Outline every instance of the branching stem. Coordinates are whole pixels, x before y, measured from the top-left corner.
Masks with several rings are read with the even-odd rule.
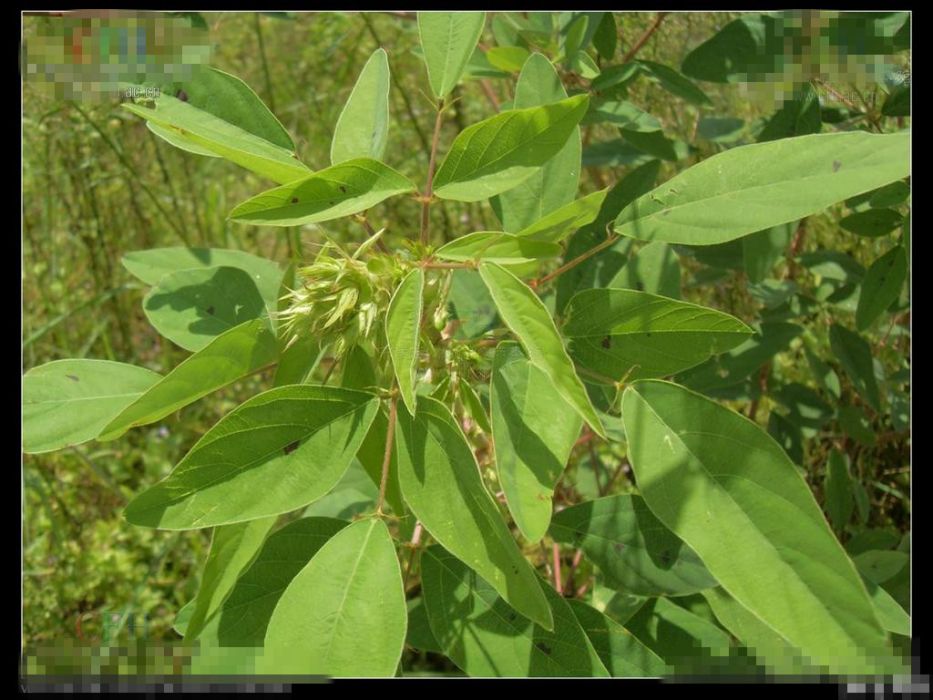
[[[440,132],[443,120],[443,113],[445,106],[442,98],[438,103],[430,154],[426,184],[422,199],[421,224],[420,240],[423,245],[427,245],[429,237],[429,210],[431,201],[433,198],[433,183],[437,151]]]
[[[386,442],[382,468],[379,492],[376,508],[376,515],[382,516],[382,512],[388,480],[388,476],[394,441],[394,436],[397,418],[397,402],[398,398],[397,394],[393,394],[390,400],[390,406]]]

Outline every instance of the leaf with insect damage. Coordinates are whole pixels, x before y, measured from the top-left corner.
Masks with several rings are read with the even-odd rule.
[[[239,522],[280,514],[305,506],[325,494],[339,481],[355,456],[375,415],[378,402],[371,393],[322,386],[292,385],[272,389],[249,399],[224,417],[201,438],[167,477],[132,500],[124,512],[127,521],[137,525],[172,530],[192,529]]]

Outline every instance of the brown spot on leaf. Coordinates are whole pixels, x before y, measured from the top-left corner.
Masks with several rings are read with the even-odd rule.
[[[182,100],[180,101],[187,102],[188,100],[188,96],[186,92],[182,89],[180,89],[176,94],[177,99]]]
[[[838,161],[834,160],[832,165],[833,173],[838,172],[838,171],[842,165],[840,161]]]
[[[609,349],[611,346],[611,336],[607,335],[601,342],[601,346],[605,349]]]
[[[299,199],[296,197],[292,197],[291,200],[290,200],[292,204],[294,204],[298,203]]]
[[[345,186],[341,185],[342,186],[339,186],[340,191],[344,193],[347,191]]]
[[[76,375],[68,374],[67,373],[66,377],[71,380],[77,382],[79,381],[79,379]]]
[[[299,440],[296,440],[291,443],[285,446],[283,449],[284,454],[289,454],[295,450],[299,445]]]

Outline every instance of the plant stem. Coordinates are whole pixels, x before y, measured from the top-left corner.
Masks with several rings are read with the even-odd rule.
[[[530,283],[533,289],[548,282],[567,271],[575,267],[599,252],[609,247],[619,240],[620,236],[616,235],[610,235],[606,240],[571,260],[547,275]]]
[[[563,588],[561,578],[560,556],[559,545],[555,542],[552,546],[553,574],[555,588],[559,595],[563,595]]]
[[[397,394],[394,394],[390,400],[390,406],[387,433],[385,449],[383,461],[378,499],[376,506],[376,515],[382,516],[382,509],[385,498],[394,440],[394,435],[397,418]]]
[[[403,589],[407,591],[409,580],[414,567],[415,560],[420,550],[420,540],[423,529],[422,522],[418,521],[415,526],[409,546],[411,550],[406,569],[403,585]]]
[[[426,261],[421,263],[421,267],[427,269],[464,269],[462,268],[472,269],[476,267],[475,264],[464,262],[442,262]]]
[[[423,245],[427,245],[429,237],[429,209],[431,201],[433,197],[433,182],[436,159],[436,155],[443,118],[444,102],[442,98],[438,103],[434,129],[431,146],[426,184],[422,199],[421,225],[420,240]]]
[[[655,20],[652,24],[642,35],[636,42],[634,46],[626,53],[622,60],[622,64],[629,62],[634,58],[644,45],[657,30],[668,13],[666,12],[658,12]]]

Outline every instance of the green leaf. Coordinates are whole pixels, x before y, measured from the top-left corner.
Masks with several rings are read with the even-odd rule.
[[[509,510],[522,534],[532,543],[544,537],[551,519],[553,491],[564,470],[571,451],[582,427],[582,421],[556,390],[547,374],[529,361],[516,343],[503,341],[497,348],[493,363],[490,391],[493,442],[498,476]]]
[[[710,572],[734,598],[815,662],[834,672],[884,672],[897,666],[885,635],[876,620],[866,590],[847,555],[833,535],[802,476],[779,447],[755,423],[713,401],[668,382],[647,379],[628,386],[622,397],[622,416],[629,442],[629,456],[642,494],[654,514],[698,553]]]
[[[600,56],[605,61],[611,61],[616,51],[618,38],[616,22],[613,13],[609,12],[604,12],[593,36],[593,44]]]
[[[458,384],[459,393],[465,409],[466,414],[470,416],[478,425],[480,429],[488,434],[492,434],[492,427],[482,402],[479,396],[470,384],[466,381],[461,379]]]
[[[897,246],[880,257],[869,267],[861,284],[861,291],[856,312],[856,324],[859,331],[864,331],[888,308],[899,298],[907,273],[907,257],[904,247]]]
[[[880,585],[895,577],[899,572],[910,564],[910,557],[905,551],[868,550],[854,556],[853,560],[860,574],[865,578],[872,582]]]
[[[340,114],[334,132],[330,153],[331,161],[334,165],[357,158],[381,159],[386,147],[389,122],[389,105],[390,71],[386,51],[379,47],[370,57],[364,66]]]
[[[184,349],[195,352],[204,348],[213,338],[245,322],[266,316],[267,311],[265,303],[249,273],[233,266],[182,270],[165,275],[144,299],[143,305],[146,316],[150,323],[159,333]]]
[[[320,548],[310,561],[292,580],[281,596],[269,621],[264,644],[263,673],[318,674],[338,677],[351,676],[389,677],[394,675],[403,651],[407,626],[407,610],[402,579],[393,541],[384,523],[376,518],[356,522],[340,530]]]
[[[277,309],[284,271],[273,261],[236,250],[212,248],[199,248],[169,247],[130,252],[122,257],[122,264],[131,274],[150,286],[157,286],[163,277],[169,274],[186,270],[222,267],[233,267],[244,271],[250,275],[272,316]]]
[[[633,290],[608,288],[581,291],[571,299],[565,311],[566,321],[562,330],[570,340],[570,355],[582,366],[609,379],[661,377],[700,364],[711,356],[736,347],[753,333],[752,329],[734,317],[705,307]]]
[[[676,604],[669,599],[662,597],[648,600],[624,625],[637,639],[666,663],[667,669],[664,675],[685,674],[737,673],[741,669],[732,655],[733,651],[728,634],[712,622]]]
[[[591,104],[590,110],[582,120],[584,124],[610,123],[631,132],[642,132],[646,133],[657,132],[661,131],[661,124],[655,117],[636,106],[632,102],[623,101],[605,101]]]
[[[525,238],[532,240],[556,243],[564,239],[578,229],[594,221],[598,215],[608,192],[608,188],[590,194],[569,203],[551,212],[519,231],[516,235]]]
[[[228,219],[257,225],[294,226],[340,218],[363,211],[393,196],[413,191],[416,187],[409,179],[384,164],[369,158],[356,158],[325,169],[304,178],[261,193],[237,205],[230,213]]]
[[[519,46],[497,46],[491,48],[485,52],[485,56],[492,66],[508,73],[519,72],[530,55],[529,51]]]
[[[762,142],[778,139],[809,134],[819,133],[822,127],[822,120],[819,96],[812,85],[808,84],[796,92],[791,100],[785,100],[783,106],[769,118],[758,136],[757,141]]]
[[[546,215],[573,201],[579,185],[582,147],[580,134],[578,126],[557,154],[552,157],[543,167],[521,183],[498,196],[496,212],[502,222],[504,231],[515,232],[524,229],[538,221]],[[568,98],[567,94],[554,67],[546,57],[539,53],[534,53],[525,61],[515,87],[514,109],[522,109],[542,106]],[[582,25],[585,29],[585,16]]]
[[[796,221],[763,230],[741,238],[744,267],[750,282],[757,283],[764,281],[769,275],[778,261],[784,256],[796,228]]]
[[[292,139],[279,121],[251,88],[239,78],[213,67],[208,67],[194,70],[191,80],[184,82],[183,87],[187,104],[193,107],[207,112],[216,117],[282,148],[294,151],[295,145]]]
[[[672,162],[686,158],[690,152],[689,146],[684,141],[668,139],[660,130],[653,131],[631,130],[620,127],[620,132],[625,140],[638,149],[654,157]]]
[[[878,134],[857,131],[841,133],[816,134],[736,147],[713,156],[682,172],[651,192],[635,200],[616,219],[615,232],[643,240],[661,240],[672,243],[708,245],[729,241],[759,230],[790,222],[818,212],[843,199],[905,177],[909,171],[909,133]]]
[[[587,30],[591,19],[584,13],[569,13],[570,19],[562,28],[559,33],[560,52],[565,66],[569,66],[581,50],[586,48],[588,41],[593,33]]]
[[[580,600],[571,599],[567,601],[574,615],[605,666],[613,677],[656,677],[666,675],[669,670],[664,661],[621,625],[604,614]]]
[[[595,219],[576,232],[569,240],[565,259],[573,260],[606,240],[607,227],[616,217],[621,210],[636,198],[653,187],[660,165],[659,161],[653,160],[631,171],[607,192]],[[607,249],[566,271],[558,277],[557,284],[556,311],[561,314],[569,300],[578,290],[605,286],[625,263],[632,243],[631,239],[623,238]]]
[[[115,439],[131,428],[156,422],[195,401],[232,382],[275,362],[278,352],[278,342],[264,320],[256,319],[237,326],[213,339],[203,348],[189,357],[130,404],[102,429],[99,440]]]
[[[765,15],[746,15],[731,22],[712,37],[692,50],[684,59],[681,66],[683,73],[694,79],[721,83],[763,81],[783,72],[786,59],[785,39],[778,30],[784,28],[777,18]]]
[[[710,606],[718,621],[749,649],[755,654],[759,663],[768,668],[771,673],[779,675],[804,674],[812,675],[819,671],[805,662],[800,651],[788,643],[785,639],[739,603],[720,587],[715,587],[701,592],[704,598]]]
[[[910,185],[901,179],[871,192],[868,201],[869,205],[873,208],[880,208],[896,206],[907,201],[911,194]]]
[[[548,631],[517,613],[484,581],[460,561],[436,544],[425,550],[422,556],[422,575],[423,595],[433,636],[444,650],[447,656],[470,676],[491,677],[568,676],[608,676],[607,672],[567,603],[552,589],[535,576],[534,582],[553,614],[553,631]]]
[[[662,595],[674,596],[691,594],[718,585],[695,552],[683,542],[652,514],[641,497],[636,495],[618,495],[597,499],[566,508],[554,516],[550,531],[555,540],[580,548],[604,575],[609,586],[634,594],[652,597]]]
[[[269,535],[256,556],[236,582],[217,615],[211,618],[198,640],[203,644],[215,644],[225,647],[262,647],[269,620],[282,594],[289,584],[326,542],[349,523],[342,520],[320,517],[305,517],[292,522]],[[247,523],[242,525],[226,526],[222,529],[249,527],[254,523]]]
[[[631,61],[626,63],[607,67],[596,77],[591,81],[591,89],[597,93],[616,92],[620,91],[642,74],[642,68],[637,62]]]
[[[445,652],[435,639],[431,630],[423,595],[408,601],[408,626],[406,638],[406,644],[414,649],[442,654]]]
[[[795,324],[775,322],[773,323],[761,323],[757,333],[726,353],[714,357],[702,364],[679,375],[677,381],[695,390],[705,392],[717,390],[736,385],[749,377],[765,363],[784,350],[790,345],[791,341],[803,332],[803,328]]]
[[[221,157],[219,154],[202,147],[191,141],[187,137],[182,136],[180,132],[160,126],[150,121],[145,124],[151,132],[178,149],[197,155],[215,158]]]
[[[547,628],[553,627],[550,609],[538,584],[537,576],[512,538],[493,500],[485,489],[472,451],[457,423],[443,404],[429,397],[419,396],[414,418],[401,406],[398,413],[397,450],[400,485],[404,499],[414,514],[437,541],[477,572],[516,610]]]
[[[877,618],[884,629],[893,633],[905,636],[911,636],[911,623],[910,616],[892,596],[882,587],[863,576],[863,580],[871,598]]]
[[[461,323],[456,335],[466,339],[471,339],[479,336],[491,326],[497,316],[495,304],[479,274],[475,270],[465,269],[455,269],[453,273],[448,300],[453,312],[453,317]]]
[[[270,389],[248,400],[226,415],[201,438],[167,477],[132,500],[125,510],[125,518],[135,525],[176,530],[190,529],[240,522],[288,512],[308,504],[327,493],[341,478],[356,454],[374,417],[378,403],[372,394],[344,389],[306,385],[294,385]]]
[[[863,409],[855,406],[843,405],[838,408],[838,420],[840,429],[849,437],[862,444],[869,446],[874,446],[876,442],[875,432]],[[859,508],[860,512],[867,511],[867,495],[860,483],[856,481],[853,485],[856,504]],[[860,503],[860,497],[864,502]]]
[[[672,247],[660,241],[654,241],[640,248],[611,280],[607,286],[621,288],[632,289],[675,299],[679,299],[681,294],[681,280],[679,259]]]
[[[904,218],[901,214],[891,209],[879,208],[874,208],[868,210],[851,214],[841,219],[839,223],[841,228],[851,233],[861,236],[874,238],[883,236],[888,234],[903,224]]]
[[[386,313],[385,325],[387,342],[400,393],[410,412],[415,411],[415,386],[419,347],[419,334],[423,309],[424,273],[421,268],[414,268],[403,280],[395,291]]]
[[[697,136],[702,139],[725,145],[732,145],[741,138],[747,126],[744,120],[733,117],[702,117],[698,123]]]
[[[362,514],[374,512],[378,495],[378,488],[369,472],[357,461],[351,463],[344,475],[328,493],[303,509],[302,517],[321,517],[345,520],[353,519]]]
[[[420,41],[428,73],[429,83],[436,98],[442,99],[450,93],[458,82],[476,46],[482,32],[485,21],[485,12],[458,12],[454,13],[434,12],[419,12],[417,17]]]
[[[884,116],[893,117],[903,117],[910,116],[910,103],[911,99],[910,84],[905,82],[894,87],[888,95],[885,100],[881,111]]]
[[[438,197],[462,201],[479,201],[511,189],[530,177],[562,149],[574,132],[588,105],[588,97],[584,95],[577,96],[539,107],[508,110],[467,128],[457,136],[435,176],[434,191]]]
[[[595,432],[604,437],[604,428],[574,368],[548,310],[534,292],[508,270],[492,263],[480,263],[479,272],[489,291],[504,322],[517,337],[532,363],[547,375],[558,392],[590,426]]]
[[[436,257],[447,260],[460,261],[473,261],[484,260],[505,265],[532,262],[540,259],[559,256],[562,252],[561,247],[555,243],[533,239],[501,232],[475,232],[455,239],[444,245],[435,252]]]
[[[881,397],[874,371],[873,359],[870,346],[862,336],[837,324],[832,324],[829,334],[830,344],[834,356],[840,363],[861,397],[876,411],[880,410]]]
[[[306,382],[323,355],[322,350],[318,343],[318,339],[314,336],[307,335],[300,337],[280,352],[279,358],[274,377],[274,386],[281,386],[289,384],[300,384]]]
[[[219,610],[237,582],[238,577],[257,555],[268,533],[277,520],[274,516],[253,521],[218,527],[213,532],[210,552],[202,574],[200,586],[191,615],[187,622],[184,637],[189,641],[197,638],[204,628],[207,621]]]
[[[147,369],[117,362],[87,359],[55,360],[31,369],[22,376],[22,448],[25,453],[34,454],[53,451],[95,439],[108,423],[161,379],[160,375]]]
[[[208,150],[238,165],[279,183],[285,183],[307,176],[310,172],[309,168],[300,161],[291,146],[283,147],[209,112],[163,92],[154,101],[156,105],[152,108],[137,104],[124,103],[123,107],[176,137],[176,143],[180,140],[197,148]]]
[[[711,104],[709,97],[691,80],[671,67],[651,61],[639,60],[638,63],[642,69],[643,73],[670,93],[691,103],[702,106]]]

